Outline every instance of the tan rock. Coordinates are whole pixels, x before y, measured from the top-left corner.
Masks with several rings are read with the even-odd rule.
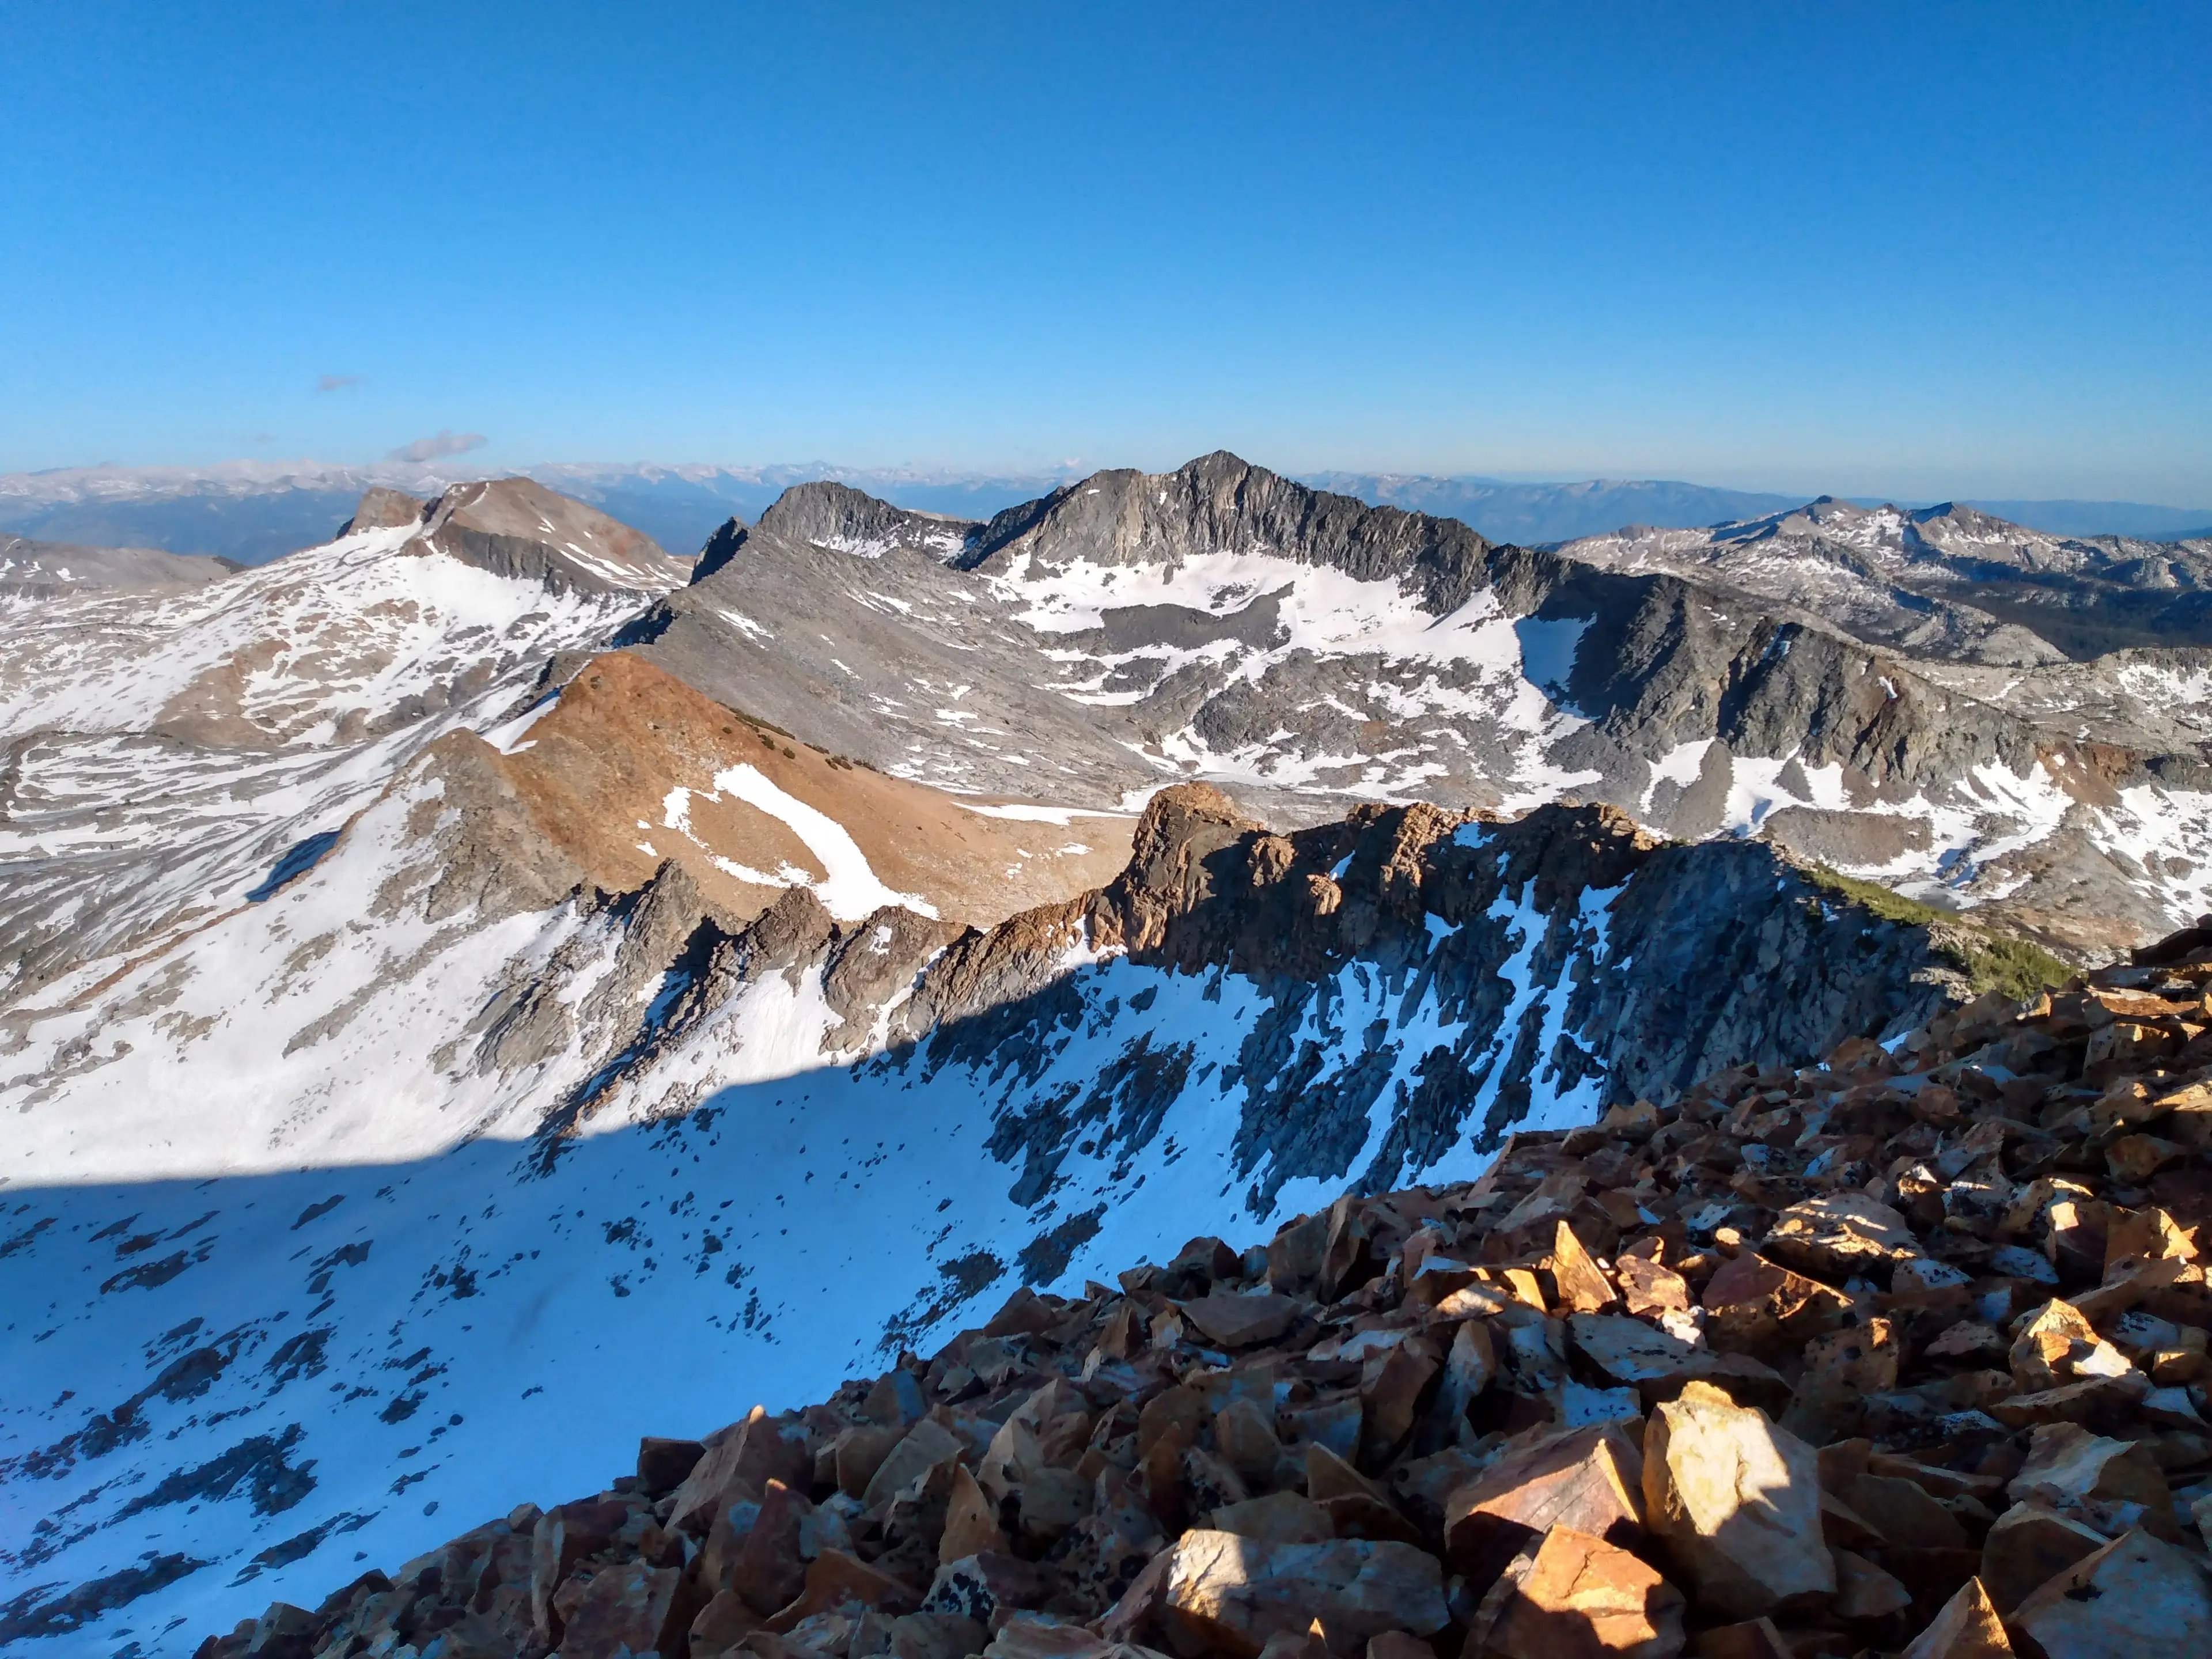
[[[1887,1318],[1875,1317],[1815,1339],[1804,1348],[1803,1361],[1807,1376],[1820,1379],[1820,1384],[1862,1394],[1885,1392],[1897,1386],[1902,1355],[1894,1323]]]
[[[811,1463],[803,1429],[769,1417],[763,1407],[757,1407],[745,1419],[708,1437],[706,1452],[677,1490],[667,1527],[703,1535],[719,1509],[737,1498],[758,1498],[771,1477],[803,1490],[811,1476]]]
[[[1419,1530],[1401,1512],[1385,1488],[1360,1474],[1357,1468],[1324,1447],[1310,1446],[1306,1452],[1306,1494],[1327,1514],[1335,1536],[1420,1542]]]
[[[1391,1629],[1430,1635],[1448,1623],[1441,1566],[1417,1547],[1400,1543],[1349,1540],[1281,1545],[1208,1529],[1187,1532],[1171,1548],[1161,1587],[1158,1617],[1171,1633],[1234,1656],[1257,1656],[1270,1637],[1284,1632],[1303,1633],[1317,1620],[1333,1654],[1358,1655],[1373,1637]]]
[[[842,1551],[827,1548],[808,1564],[803,1589],[798,1598],[766,1621],[766,1629],[779,1634],[787,1632],[805,1618],[819,1613],[871,1610],[896,1615],[917,1610],[918,1597],[912,1587]]]
[[[1890,1263],[1921,1255],[1921,1249],[1904,1216],[1862,1193],[1844,1191],[1807,1200],[1784,1210],[1768,1232],[1762,1253],[1784,1264],[1815,1276],[1839,1280],[1856,1273],[1871,1273]]]
[[[1296,1543],[1322,1541],[1337,1535],[1324,1508],[1304,1495],[1283,1491],[1213,1510],[1209,1524],[1214,1529],[1271,1542]]]
[[[1647,1524],[1692,1583],[1700,1601],[1723,1613],[1751,1618],[1834,1594],[1835,1573],[1822,1539],[1818,1458],[1814,1449],[1774,1425],[1760,1411],[1739,1407],[1711,1385],[1692,1382],[1677,1401],[1657,1407],[1646,1424],[1642,1484]]]
[[[2130,1369],[2125,1357],[2098,1334],[2087,1318],[2069,1303],[2054,1297],[2038,1310],[2014,1342],[2009,1355],[2010,1368],[2018,1388],[2024,1393],[2048,1390],[2087,1378],[2119,1376]]]
[[[1841,1325],[1853,1310],[1850,1299],[1830,1287],[1756,1253],[1745,1252],[1723,1264],[1705,1284],[1700,1300],[1707,1313],[1707,1341],[1722,1350],[1756,1353],[1776,1345],[1796,1346]]]
[[[1555,1527],[1532,1549],[1518,1556],[1486,1596],[1473,1623],[1468,1651],[1498,1659],[1673,1659],[1683,1650],[1683,1597],[1674,1587],[1632,1553],[1568,1527]]]
[[[802,1556],[802,1529],[814,1506],[800,1493],[772,1478],[750,1527],[739,1538],[722,1521],[711,1531],[708,1547],[702,1553],[702,1575],[711,1588],[733,1589],[753,1612],[763,1618],[774,1614],[797,1596],[803,1587],[806,1564]]]
[[[2147,1656],[2194,1655],[2212,1652],[2212,1577],[2202,1558],[2136,1528],[2080,1560],[2027,1595],[2006,1622],[2022,1651],[2054,1659],[2147,1659]]]
[[[1972,1541],[1954,1515],[1917,1482],[1903,1478],[1868,1474],[1856,1476],[1842,1487],[1838,1494],[1852,1510],[1880,1530],[1887,1545],[1922,1549],[1966,1549]]]
[[[1832,1546],[1830,1551],[1838,1585],[1833,1607],[1836,1616],[1849,1620],[1878,1620],[1910,1607],[1912,1597],[1903,1583],[1870,1561],[1848,1549]]]
[[[998,1506],[985,1492],[972,1473],[963,1467],[955,1466],[945,1529],[940,1537],[939,1551],[939,1565],[985,1552],[1005,1553],[1010,1547],[998,1520]]]
[[[713,1656],[734,1648],[750,1633],[763,1627],[761,1621],[734,1591],[726,1589],[715,1593],[694,1617],[689,1633],[690,1650],[696,1656]]]
[[[1934,1621],[1905,1650],[1904,1659],[2010,1659],[2014,1653],[1997,1612],[1979,1578],[1970,1578],[1947,1602]]]
[[[1250,1398],[1238,1397],[1231,1400],[1214,1413],[1214,1442],[1223,1459],[1249,1483],[1271,1484],[1284,1449],[1275,1431],[1272,1411],[1265,1411]]]
[[[1617,1291],[1564,1218],[1556,1223],[1552,1250],[1541,1265],[1551,1276],[1553,1290],[1553,1307],[1561,1311],[1591,1313],[1615,1305],[1619,1300]]]
[[[2171,1506],[2168,1486],[2148,1448],[2138,1443],[2101,1437],[2071,1422],[2042,1425],[2034,1429],[2026,1461],[2006,1490],[2015,1502],[2039,1502],[2056,1509],[2084,1499],[2140,1503],[2163,1511]]]
[[[867,1423],[846,1429],[833,1441],[833,1472],[838,1488],[849,1497],[860,1498],[889,1453],[904,1436],[904,1428]]]
[[[560,1616],[554,1607],[554,1598],[584,1559],[604,1548],[629,1517],[628,1506],[617,1501],[586,1499],[556,1506],[539,1518],[531,1539],[531,1595],[533,1628],[548,1645],[560,1639]]]
[[[2188,1149],[2172,1141],[2143,1133],[2122,1137],[2106,1148],[2106,1166],[2114,1179],[2130,1186],[2141,1186],[2148,1182],[2157,1171],[2188,1156]]]
[[[1363,1370],[1361,1396],[1363,1413],[1362,1444],[1377,1466],[1386,1461],[1411,1432],[1425,1391],[1441,1369],[1442,1355],[1437,1346],[1425,1336],[1413,1334]]]
[[[1687,1381],[1702,1378],[1729,1388],[1741,1387],[1768,1391],[1778,1401],[1788,1394],[1787,1387],[1771,1368],[1745,1354],[1715,1352],[1639,1320],[1619,1315],[1576,1314],[1567,1321],[1570,1340],[1579,1352],[1613,1382],[1636,1389],[1646,1407],[1678,1395]]]
[[[2104,1268],[2107,1278],[2125,1262],[2175,1259],[2194,1261],[2199,1255],[2195,1245],[2166,1211],[2154,1206],[2139,1211],[2119,1210],[2112,1215],[2107,1226]],[[2197,1092],[2207,1096],[2207,1119],[2212,1119],[2212,1091],[2203,1085],[2193,1085]]]
[[[684,1595],[684,1575],[680,1567],[656,1568],[633,1559],[605,1566],[592,1574],[564,1626],[560,1650],[564,1659],[629,1659],[629,1655],[648,1651],[672,1652],[685,1639],[696,1607]]]
[[[1996,1521],[1984,1541],[1979,1579],[2000,1614],[2007,1617],[2033,1590],[2110,1541],[2100,1533],[2039,1503],[2016,1503]]]
[[[1618,1425],[1597,1425],[1540,1435],[1509,1451],[1449,1498],[1445,1505],[1445,1546],[1453,1562],[1475,1583],[1487,1583],[1529,1541],[1558,1524],[1623,1546],[1637,1541],[1643,1528],[1642,1456],[1635,1443]]]
[[[1305,1632],[1283,1631],[1271,1636],[1261,1651],[1260,1659],[1331,1659],[1331,1652],[1316,1621]]]
[[[1455,1326],[1438,1382],[1437,1396],[1431,1407],[1436,1420],[1456,1432],[1473,1401],[1482,1395],[1498,1373],[1495,1346],[1486,1322],[1469,1318]]]
[[[1628,1314],[1642,1316],[1669,1310],[1685,1310],[1691,1305],[1688,1281],[1649,1256],[1625,1255],[1616,1259],[1615,1274]]]
[[[1170,1443],[1177,1449],[1196,1443],[1208,1411],[1205,1399],[1196,1389],[1179,1384],[1154,1396],[1142,1407],[1136,1431],[1136,1451],[1140,1461],[1148,1458],[1156,1446]]]
[[[2115,1377],[2094,1377],[2041,1391],[1991,1398],[1979,1407],[2008,1428],[2026,1429],[2045,1424],[2077,1423],[2138,1401],[2150,1391],[2148,1380],[2138,1372]]]
[[[863,1491],[861,1502],[872,1508],[925,1476],[932,1468],[960,1457],[964,1447],[960,1437],[933,1419],[925,1418],[913,1425],[884,1459]]]
[[[1368,1642],[1365,1659],[1436,1659],[1436,1650],[1428,1643],[1397,1631],[1380,1632]]]
[[[1187,1320],[1211,1340],[1231,1350],[1271,1342],[1283,1336],[1298,1317],[1299,1304],[1293,1298],[1268,1292],[1249,1294],[1214,1291],[1176,1304]]]

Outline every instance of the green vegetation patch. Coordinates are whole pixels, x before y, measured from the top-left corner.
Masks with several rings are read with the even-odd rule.
[[[1798,866],[1808,883],[1833,899],[1853,904],[1887,921],[1925,928],[1936,951],[1956,966],[1977,993],[1995,989],[2017,1001],[2063,983],[2075,971],[2073,967],[2029,941],[1984,927],[1959,914],[1911,900],[1875,883],[1846,877],[1825,866]]]

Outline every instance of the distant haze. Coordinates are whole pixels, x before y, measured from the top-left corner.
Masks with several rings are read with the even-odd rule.
[[[258,563],[328,539],[372,483],[426,496],[483,472],[450,458],[354,466],[239,462],[210,468],[91,468],[0,477],[0,532],[93,546],[155,548]],[[818,462],[763,466],[542,464],[517,470],[644,532],[672,552],[690,556],[730,516],[754,521],[790,484],[833,477],[908,509],[980,520],[1097,470],[1090,466],[1023,475],[854,468]],[[1490,540],[1536,545],[1605,532],[1632,524],[1686,529],[1764,516],[1800,506],[1815,495],[1743,491],[1671,480],[1509,481],[1483,477],[1328,471],[1303,475],[1302,482],[1378,503],[1462,520]],[[2058,535],[2121,535],[2161,540],[2207,533],[2212,510],[2130,502],[1975,500],[1972,504],[2010,521]]]

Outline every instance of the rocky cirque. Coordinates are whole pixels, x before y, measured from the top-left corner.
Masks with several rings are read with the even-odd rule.
[[[282,1604],[200,1646],[200,1659],[682,1656],[2074,1656],[2212,1650],[2212,1431],[2205,1419],[2212,1297],[2201,1255],[2212,1193],[2212,917],[2206,923],[2025,1005],[1991,994],[1886,1046],[1854,1037],[1805,1070],[1722,1070],[1662,1106],[1639,1100],[1572,1132],[1516,1134],[1471,1183],[1342,1199],[1242,1252],[1212,1237],[1071,1298],[1018,1290],[985,1326],[801,1411],[752,1413],[702,1440],[649,1439],[609,1489],[542,1510],[530,1503],[389,1572],[370,1571],[313,1610]]]

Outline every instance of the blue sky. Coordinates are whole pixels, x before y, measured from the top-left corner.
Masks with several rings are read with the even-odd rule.
[[[1164,465],[1219,446],[1280,467],[1688,477],[1741,487],[1914,495],[2103,496],[2212,505],[2212,13],[2202,4],[1432,6],[37,5],[0,0],[0,470],[252,456],[368,459],[441,431],[483,434],[486,465],[544,459],[791,460],[1012,469],[1069,462]]]

